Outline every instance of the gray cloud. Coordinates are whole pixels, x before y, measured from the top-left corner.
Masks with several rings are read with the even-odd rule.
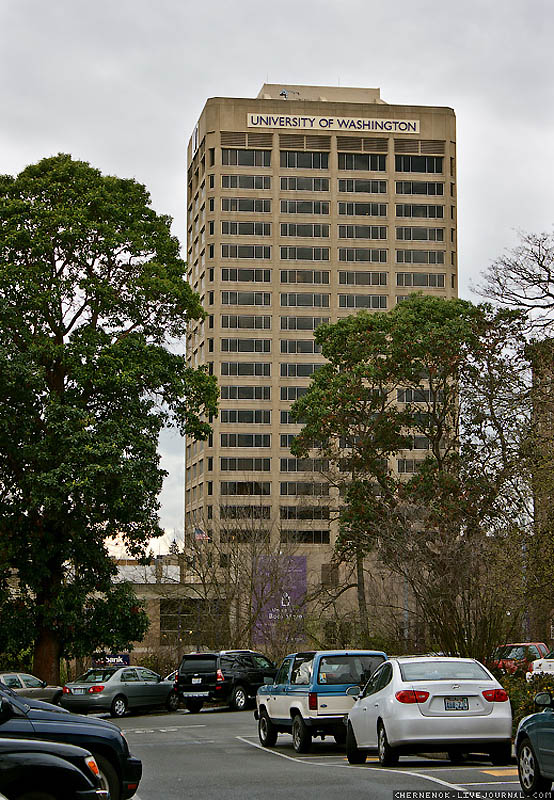
[[[517,228],[540,231],[551,228],[554,186],[550,143],[554,140],[551,52],[554,12],[551,0],[506,0],[502,3],[485,0],[429,0],[385,2],[361,0],[287,0],[264,6],[251,0],[230,4],[217,0],[205,4],[170,0],[97,0],[93,3],[82,0],[5,0],[0,9],[0,173],[14,173],[44,156],[63,150],[119,176],[134,176],[149,187],[156,210],[174,216],[174,233],[185,243],[185,146],[207,96],[255,96],[264,81],[378,87],[387,102],[453,106],[458,118],[459,251],[461,293],[469,297],[469,284],[505,247],[514,246]],[[162,525],[182,529],[182,442],[164,433],[160,443],[164,467],[170,471],[162,496]]]

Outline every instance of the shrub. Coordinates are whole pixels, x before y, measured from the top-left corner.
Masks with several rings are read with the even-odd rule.
[[[521,719],[537,711],[534,701],[534,697],[539,692],[548,690],[554,698],[554,675],[550,674],[541,675],[541,674],[534,675],[530,681],[526,681],[526,673],[524,669],[518,669],[512,674],[493,669],[492,671],[508,694],[511,702],[513,718],[513,730],[514,734]]]

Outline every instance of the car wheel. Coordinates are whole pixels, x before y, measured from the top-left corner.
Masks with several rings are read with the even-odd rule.
[[[346,740],[347,730],[345,726],[341,723],[333,732],[333,736],[335,741],[338,745],[344,745]]]
[[[265,747],[271,747],[276,744],[278,733],[276,728],[270,719],[265,709],[263,709],[259,715],[258,724],[258,732],[260,743]]]
[[[122,717],[126,714],[128,707],[128,703],[126,697],[123,695],[117,695],[113,700],[111,705],[110,712],[111,716],[118,718]]]
[[[230,708],[237,711],[241,711],[245,709],[248,703],[248,696],[246,691],[244,687],[240,685],[236,685],[234,689],[229,702]]]
[[[177,693],[173,689],[169,694],[166,700],[165,706],[168,712],[174,712],[178,710],[179,704],[179,697]]]
[[[310,751],[312,742],[312,735],[301,716],[298,713],[294,718],[292,724],[292,729],[293,749],[298,753],[306,753]]]
[[[63,693],[63,692],[60,691],[53,696],[50,702],[55,705],[60,705],[60,701],[62,697]]]
[[[110,800],[120,800],[121,789],[119,779],[116,770],[108,759],[99,754],[93,754],[96,760],[99,770],[100,788],[109,791]]]
[[[552,782],[541,775],[534,750],[529,739],[525,738],[519,745],[517,756],[519,779],[524,794],[530,796],[540,792],[547,792],[551,789]]]
[[[191,713],[198,713],[202,709],[204,702],[203,700],[191,699],[186,699],[185,702],[185,706],[187,710]]]
[[[384,726],[382,722],[379,722],[378,727],[378,754],[380,766],[389,767],[397,765],[399,756],[395,749],[389,745]]]
[[[362,764],[366,762],[367,753],[358,747],[354,732],[351,724],[349,721],[348,724],[346,734],[346,751],[348,762],[351,764]]]
[[[494,766],[504,766],[512,763],[512,745],[511,740],[500,744],[490,750],[489,755],[491,761]]]

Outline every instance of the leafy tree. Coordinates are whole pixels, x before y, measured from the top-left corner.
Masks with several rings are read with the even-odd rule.
[[[184,280],[185,265],[179,256],[179,243],[170,233],[170,218],[154,213],[147,190],[137,182],[104,175],[89,165],[62,154],[25,168],[18,176],[0,178],[0,588],[4,619],[15,602],[27,625],[21,638],[33,640],[35,673],[53,682],[59,678],[59,657],[94,650],[98,645],[118,646],[144,635],[145,615],[128,588],[111,585],[115,567],[108,551],[109,540],[116,537],[134,556],[142,556],[149,539],[160,535],[158,496],[164,475],[156,448],[161,427],[171,424],[192,437],[205,438],[210,430],[206,418],[216,411],[217,391],[214,378],[186,366],[183,356],[169,350],[170,339],[181,336],[188,322],[204,318],[199,299]]]
[[[494,312],[490,307],[415,295],[386,314],[361,314],[318,329],[315,335],[330,362],[315,374],[309,392],[296,402],[293,411],[307,423],[293,447],[301,455],[315,445],[343,472],[343,505],[340,510],[339,551],[354,552],[358,563],[358,596],[362,627],[367,632],[362,592],[363,556],[373,550],[383,564],[410,587],[411,604],[408,610],[421,633],[418,640],[423,647],[427,632],[440,650],[487,655],[493,638],[504,634],[507,607],[515,609],[509,621],[518,619],[522,606],[522,529],[513,521],[526,521],[528,496],[522,474],[522,442],[528,429],[528,363],[524,353],[523,316],[511,311]],[[492,569],[489,562],[503,567]]]

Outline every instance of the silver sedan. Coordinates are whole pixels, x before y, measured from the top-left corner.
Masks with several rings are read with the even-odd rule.
[[[0,674],[0,684],[8,687],[14,691],[17,695],[37,700],[58,704],[62,695],[62,687],[60,686],[47,684],[47,682],[27,673],[4,672]]]
[[[132,667],[116,668],[92,668],[74,681],[64,685],[60,704],[69,711],[86,714],[90,711],[109,711],[113,717],[123,717],[129,709],[145,709],[155,707],[164,707],[169,711],[177,710],[179,701],[173,682],[163,680],[160,675],[142,667]]]
[[[347,755],[350,763],[363,763],[369,750],[377,750],[382,766],[392,766],[397,763],[399,754],[436,751],[448,753],[452,761],[461,760],[466,753],[486,753],[497,766],[511,761],[511,708],[507,693],[489,671],[475,659],[440,657],[393,658],[381,665],[359,695],[348,716],[347,727]],[[353,687],[346,694],[357,694],[359,690]]]

